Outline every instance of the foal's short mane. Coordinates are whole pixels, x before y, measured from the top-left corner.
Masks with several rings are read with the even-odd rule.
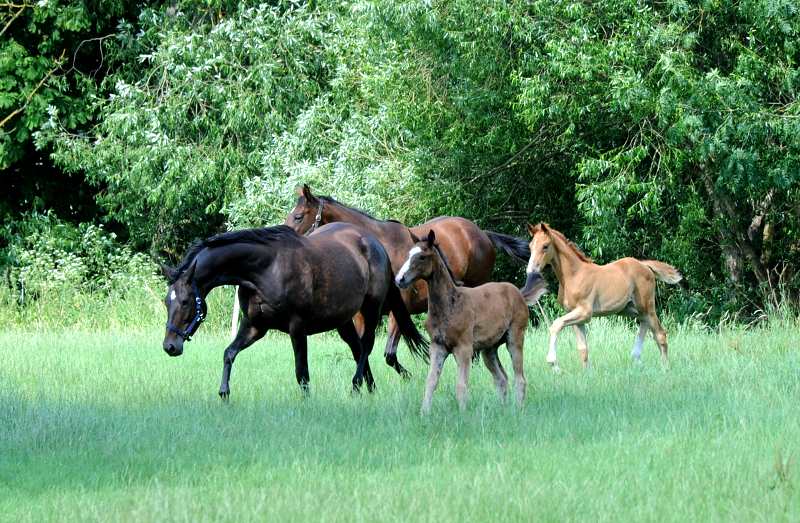
[[[567,238],[560,232],[549,227],[549,231],[555,235],[560,239],[578,256],[580,260],[589,263],[594,263],[593,259],[589,258],[572,242],[567,240]]]
[[[402,223],[396,220],[381,220],[360,209],[347,205],[329,196],[318,195],[314,195],[315,198],[322,200],[326,203],[335,203],[343,206],[364,216],[373,220],[380,221],[385,221],[397,223]],[[299,196],[299,203],[305,204],[306,200],[305,196]]]
[[[459,281],[455,278],[454,274],[444,253],[441,249],[438,243],[436,243],[435,247],[441,258],[447,271],[449,274],[454,284],[459,287],[463,286],[463,282]],[[427,235],[420,238],[420,242],[427,242]]]
[[[266,244],[271,241],[278,241],[284,239],[295,239],[300,238],[299,234],[289,227],[284,225],[274,227],[247,229],[228,232],[202,240],[195,241],[185,254],[179,267],[173,271],[169,281],[170,285],[175,283],[181,274],[189,268],[200,252],[205,249],[239,243]]]

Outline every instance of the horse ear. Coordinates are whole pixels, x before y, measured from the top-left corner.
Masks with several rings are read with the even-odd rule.
[[[427,237],[427,243],[429,248],[434,248],[435,246],[435,234],[434,230],[430,230],[430,231]]]
[[[296,189],[297,197],[304,196],[303,187],[304,186],[298,185]]]
[[[546,234],[550,234],[550,232],[548,229],[547,225],[543,222],[542,222],[538,225],[541,227],[541,231],[545,233]]]
[[[162,263],[158,263],[161,269],[164,276],[168,281],[172,279],[173,275],[173,270],[167,266]]]
[[[302,190],[303,195],[306,200],[306,205],[310,207],[317,204],[317,199],[313,195],[308,185],[304,183]]]
[[[526,222],[527,228],[530,234],[533,236],[538,232],[536,227],[532,226],[529,222]]]
[[[416,245],[417,242],[418,244],[420,240],[409,228],[408,231],[412,240]]]
[[[190,281],[194,276],[197,261],[196,260],[192,262],[192,263],[188,270],[184,273],[183,277],[188,281]]]

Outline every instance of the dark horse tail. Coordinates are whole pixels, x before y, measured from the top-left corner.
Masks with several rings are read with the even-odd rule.
[[[536,303],[547,290],[547,283],[543,276],[538,272],[533,272],[528,274],[525,286],[520,290],[526,302],[526,304],[530,306]]]
[[[428,350],[429,343],[421,334],[414,323],[397,286],[392,282],[389,287],[387,295],[388,306],[393,315],[402,336],[414,356],[422,359],[427,362],[428,360]]]
[[[507,235],[490,231],[484,230],[484,232],[497,249],[501,252],[526,264],[528,263],[531,255],[529,243],[522,239]]]

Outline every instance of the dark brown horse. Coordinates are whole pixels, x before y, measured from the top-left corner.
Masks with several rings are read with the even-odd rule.
[[[452,353],[457,363],[456,396],[462,412],[466,409],[468,376],[473,355],[479,353],[493,377],[499,400],[504,401],[507,393],[508,377],[499,360],[497,352],[499,345],[505,343],[511,357],[514,370],[514,388],[518,406],[522,406],[525,397],[526,383],[523,371],[523,346],[529,314],[525,299],[519,289],[510,283],[492,282],[473,288],[464,288],[455,280],[444,256],[437,245],[435,232],[431,229],[429,234],[417,242],[409,252],[407,260],[396,276],[396,284],[404,289],[421,278],[428,283],[428,312],[426,326],[430,339],[430,370],[426,383],[425,397],[421,411],[423,415],[430,413],[432,396],[437,386],[444,361]]]
[[[475,287],[488,282],[493,271],[496,257],[495,246],[502,252],[524,263],[528,262],[530,251],[528,243],[521,239],[489,231],[484,231],[471,221],[457,217],[438,217],[410,230],[419,237],[433,230],[456,278],[468,287]],[[413,244],[408,228],[398,221],[377,219],[364,212],[345,205],[327,196],[313,195],[308,186],[296,189],[299,197],[297,204],[287,217],[284,223],[302,235],[316,226],[333,222],[347,222],[368,230],[382,243],[391,261],[393,272],[397,272],[404,263]],[[402,292],[403,300],[411,314],[417,314],[427,311],[427,286],[424,280],[419,280],[410,288]],[[385,356],[386,362],[402,375],[408,377],[408,373],[398,361],[396,357],[399,333],[395,319],[390,315]],[[356,323],[360,332],[362,321],[356,317]]]
[[[210,290],[220,285],[237,285],[243,316],[237,335],[225,351],[222,381],[219,393],[226,400],[228,396],[231,368],[237,354],[265,335],[268,330],[275,329],[290,334],[295,356],[296,378],[305,394],[308,388],[307,336],[335,329],[350,348],[358,366],[352,383],[356,390],[365,378],[371,392],[375,385],[368,361],[385,301],[399,322],[402,335],[415,354],[421,354],[426,343],[416,328],[393,281],[394,276],[388,256],[379,241],[369,232],[349,224],[331,224],[305,238],[286,226],[230,232],[200,242],[190,249],[177,269],[161,266],[170,286],[165,301],[168,311],[168,322],[163,348],[171,357],[182,354],[184,341],[189,340],[206,316],[205,298]],[[364,334],[359,337],[352,320],[355,313],[360,313],[364,321]]]

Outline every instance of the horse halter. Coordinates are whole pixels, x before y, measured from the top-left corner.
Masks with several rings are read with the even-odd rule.
[[[166,324],[167,328],[175,332],[182,337],[184,341],[191,341],[191,338],[195,333],[205,318],[202,309],[201,302],[195,280],[192,277],[192,284],[194,289],[197,315],[189,326],[186,331],[182,331],[168,322]]]
[[[322,198],[319,198],[319,207],[318,212],[315,218],[315,222],[314,223],[307,233],[307,235],[313,233],[319,226],[322,216],[324,202]]]

